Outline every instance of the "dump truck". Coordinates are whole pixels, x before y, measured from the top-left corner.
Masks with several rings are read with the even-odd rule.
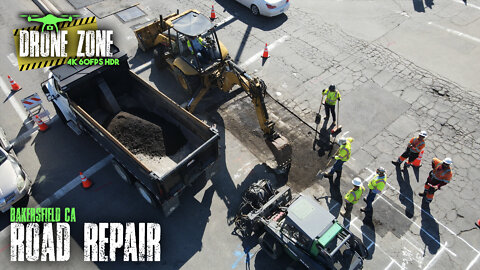
[[[283,186],[275,190],[268,180],[262,179],[252,184],[242,195],[242,202],[235,220],[235,230],[242,237],[249,237],[254,234],[258,236],[258,241],[262,249],[273,259],[277,259],[284,253],[288,254],[294,261],[288,269],[361,269],[363,265],[363,259],[368,256],[368,249],[363,245],[362,241],[336,220],[334,216],[326,209],[321,206],[315,199],[310,196],[301,194],[294,196],[288,186]]]
[[[153,50],[153,62],[158,69],[169,68],[181,86],[191,98],[186,104],[185,108],[193,113],[198,104],[211,88],[217,88],[224,92],[229,92],[236,86],[240,86],[251,99],[254,106],[258,122],[263,133],[267,145],[272,152],[277,163],[277,172],[287,172],[291,162],[292,149],[287,139],[275,130],[275,123],[270,120],[265,103],[265,97],[267,93],[267,87],[263,80],[256,77],[251,76],[231,59],[226,48],[217,36],[214,23],[208,18],[195,10],[191,9],[181,13],[177,12],[164,17],[160,15],[160,19],[135,30],[135,35],[138,41],[138,47],[144,51]]]
[[[77,66],[63,65],[50,68],[49,78],[40,85],[48,100],[52,102],[59,118],[77,134],[87,133],[107,151],[113,155],[112,164],[122,180],[129,184],[134,185],[144,199],[153,206],[160,206],[167,217],[180,205],[179,197],[183,190],[197,182],[204,180],[218,157],[218,132],[181,107],[161,92],[143,80],[130,70],[127,55],[112,44],[113,58],[118,59],[118,65],[108,66]]]

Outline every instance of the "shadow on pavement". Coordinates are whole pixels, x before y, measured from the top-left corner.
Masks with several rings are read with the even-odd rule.
[[[423,2],[423,0],[413,0],[413,2],[414,10],[418,12],[425,12],[425,8]]]
[[[248,26],[260,29],[264,31],[268,31],[277,28],[287,21],[288,17],[286,14],[281,14],[277,16],[273,17],[255,16],[251,13],[250,9],[246,7],[235,1],[227,0],[216,0],[216,2],[222,6],[224,10],[233,15],[237,19]]]
[[[432,9],[432,8],[434,4],[433,0],[425,0],[425,6],[431,9]]]
[[[412,218],[414,215],[413,192],[412,187],[411,189],[410,179],[409,175],[408,170],[402,170],[400,166],[396,166],[396,178],[400,188],[399,201],[406,207],[405,210],[405,214],[408,218]]]
[[[429,252],[432,254],[436,254],[440,247],[439,225],[432,216],[430,212],[430,205],[426,202],[425,197],[422,201],[421,222],[421,228],[420,235],[422,240],[428,248]]]
[[[372,259],[373,254],[375,251],[375,240],[376,242],[375,226],[373,220],[373,212],[371,211],[366,213],[365,212],[365,216],[363,220],[363,225],[361,226],[362,236],[363,237],[362,242],[367,246],[368,250],[368,255],[365,259]]]
[[[337,173],[334,181],[333,177],[329,177],[330,189],[330,200],[327,201],[327,204],[330,210],[330,213],[336,217],[334,218],[338,218],[341,208],[343,204],[343,200],[342,195],[340,189],[340,185],[341,173]]]

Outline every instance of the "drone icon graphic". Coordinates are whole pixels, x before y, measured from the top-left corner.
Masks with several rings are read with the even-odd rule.
[[[74,17],[78,17],[81,15],[60,15],[60,17],[50,14],[45,15],[47,16],[42,17],[39,15],[20,15],[20,17],[26,17],[28,22],[38,22],[43,23],[43,25],[41,31],[43,32],[45,28],[46,27],[48,31],[51,31],[55,29],[57,33],[58,31],[57,23],[66,21],[71,22]]]

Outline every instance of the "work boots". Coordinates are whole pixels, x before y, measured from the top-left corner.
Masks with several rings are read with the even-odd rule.
[[[422,192],[417,194],[420,196],[423,197],[425,196],[425,192]]]

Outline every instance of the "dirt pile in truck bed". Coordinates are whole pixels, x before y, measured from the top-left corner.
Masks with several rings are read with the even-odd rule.
[[[163,127],[134,115],[126,112],[119,112],[105,128],[115,137],[129,150],[134,154],[142,154],[150,156],[158,156],[160,157],[174,154],[179,148],[185,144],[186,140],[180,130],[172,124],[165,126],[170,130],[167,130]]]

